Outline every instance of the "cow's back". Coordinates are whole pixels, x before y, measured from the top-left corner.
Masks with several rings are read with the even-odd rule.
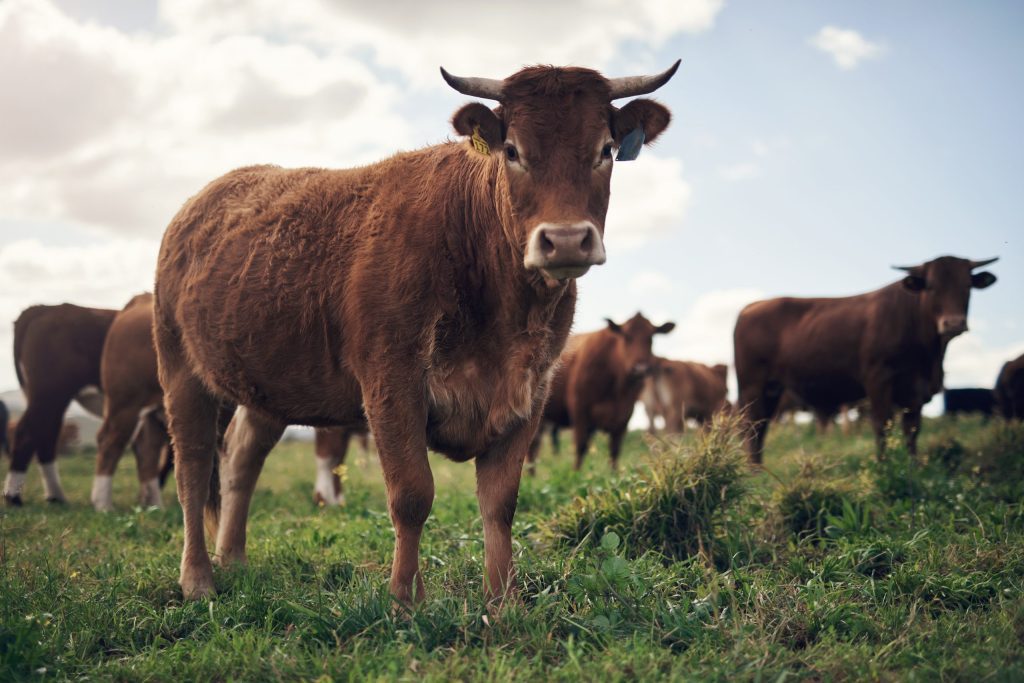
[[[101,387],[100,359],[105,336],[117,311],[106,309],[87,308],[69,304],[60,304],[51,306],[33,306],[23,312],[15,322],[15,359],[19,380],[30,401],[37,396],[52,396],[59,401],[69,399],[87,386]]]
[[[995,389],[996,399],[999,405],[1000,411],[1006,419],[1024,419],[1024,355],[1019,357],[1004,364],[999,374]]]
[[[111,325],[104,345],[101,362],[101,381],[108,398],[117,395],[120,401],[129,402],[133,405],[154,405],[160,402],[162,395],[157,373],[157,360],[152,331],[153,313],[153,294],[147,293],[135,296],[115,318]]]

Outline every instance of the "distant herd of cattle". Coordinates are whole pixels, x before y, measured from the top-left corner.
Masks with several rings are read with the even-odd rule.
[[[250,499],[264,459],[289,423],[316,426],[316,499],[325,505],[343,502],[337,470],[351,438],[374,434],[397,538],[390,590],[400,600],[423,599],[417,547],[435,493],[427,448],[458,461],[475,459],[484,535],[487,593],[499,599],[514,588],[510,532],[523,465],[533,467],[542,433],[571,427],[578,468],[597,429],[608,433],[613,469],[637,400],[672,432],[734,407],[749,421],[749,458],[760,464],[768,424],[786,399],[828,418],[865,397],[881,455],[886,424],[899,409],[909,449],[914,450],[923,406],[943,385],[942,363],[948,341],[966,330],[970,290],[994,284],[996,276],[977,269],[991,262],[945,257],[907,268],[903,279],[867,294],[842,298],[780,298],[750,304],[738,316],[733,347],[739,394],[735,407],[727,400],[727,366],[667,360],[652,355],[653,335],[670,333],[675,323],[654,324],[642,315],[570,338],[578,277],[606,260],[603,238],[613,157],[630,161],[668,126],[671,113],[660,104],[640,97],[619,108],[612,101],[655,91],[674,75],[678,63],[659,75],[611,79],[584,68],[529,67],[504,80],[442,76],[456,91],[500,103],[494,110],[474,101],[455,112],[451,125],[467,141],[444,143],[349,171],[244,167],[214,181],[184,205],[165,232],[157,267],[155,293],[136,296],[120,311],[64,305],[30,307],[15,322],[14,358],[27,406],[14,431],[4,499],[19,505],[26,469],[33,455],[40,461],[46,500],[65,501],[55,461],[57,432],[72,399],[103,418],[91,501],[98,510],[110,510],[113,469],[129,443],[136,453],[142,505],[160,505],[162,481],[174,464],[186,530],[180,581],[187,599],[214,593],[203,521],[215,538],[218,563],[245,561],[245,529]],[[993,393],[1006,417],[1024,417],[1024,356],[1007,364]]]

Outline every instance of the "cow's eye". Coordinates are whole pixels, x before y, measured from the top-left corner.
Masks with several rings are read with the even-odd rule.
[[[612,152],[613,148],[612,143],[607,143],[602,150],[602,159],[610,159],[612,156]]]
[[[508,160],[513,162],[519,160],[519,154],[515,146],[508,144],[505,147],[505,153]]]

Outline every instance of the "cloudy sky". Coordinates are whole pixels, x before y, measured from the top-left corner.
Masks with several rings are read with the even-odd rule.
[[[612,76],[659,71],[681,57],[682,69],[656,96],[676,114],[670,130],[634,163],[616,165],[607,230],[608,263],[582,278],[577,330],[596,328],[605,316],[623,319],[639,309],[657,322],[671,318],[680,325],[655,347],[662,356],[731,362],[731,332],[737,311],[751,300],[774,295],[842,295],[874,289],[898,278],[890,265],[921,262],[942,254],[1002,258],[992,268],[1000,282],[972,297],[970,332],[951,344],[946,364],[948,386],[992,385],[1001,362],[1024,351],[1024,225],[1024,140],[1019,127],[1024,117],[1023,3],[659,0],[494,3],[232,0],[0,0],[0,319],[12,321],[28,304],[68,302],[118,308],[135,292],[151,289],[158,239],[178,206],[208,181],[233,167],[253,163],[345,167],[447,139],[449,115],[467,99],[441,82],[439,64],[455,73],[501,77],[531,63],[586,64]],[[0,362],[0,389],[17,386],[10,360]],[[0,325],[0,348],[11,348],[10,325]]]

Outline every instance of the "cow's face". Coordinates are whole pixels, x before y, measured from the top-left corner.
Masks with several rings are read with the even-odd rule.
[[[902,281],[903,287],[919,296],[926,311],[933,317],[940,336],[950,339],[968,330],[967,317],[971,288],[987,288],[996,281],[996,277],[988,272],[973,273],[973,270],[996,260],[992,259],[980,262],[948,256],[944,256],[918,266],[899,268],[909,273]]]
[[[651,100],[635,99],[619,110],[610,103],[616,95],[616,83],[591,70],[576,68],[529,67],[500,82],[499,106],[493,110],[479,103],[466,104],[451,119],[456,132],[469,137],[474,152],[488,156],[497,167],[497,202],[503,209],[506,235],[527,270],[538,271],[548,280],[560,281],[584,275],[591,266],[606,262],[603,240],[614,154],[621,147],[652,143],[669,124],[670,112]]]
[[[655,367],[656,359],[652,352],[653,335],[669,333],[675,326],[675,322],[668,322],[656,327],[639,312],[632,318],[621,326],[610,319],[606,319],[608,329],[621,339],[622,357],[627,374],[630,379],[641,379],[652,371]]]

